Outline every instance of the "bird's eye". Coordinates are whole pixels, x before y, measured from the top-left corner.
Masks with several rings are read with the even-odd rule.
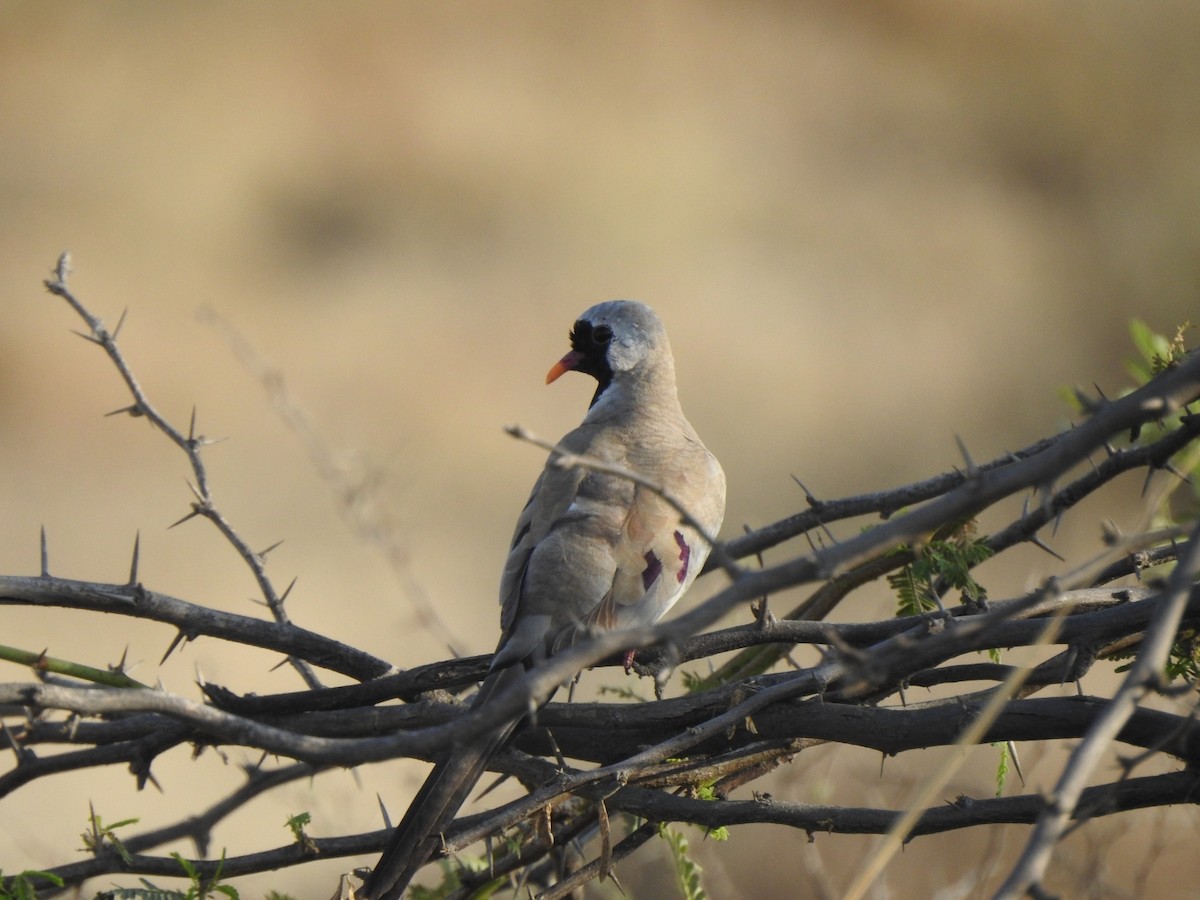
[[[595,328],[592,335],[594,344],[603,345],[609,343],[612,337],[612,332],[611,328],[605,325],[600,325]]]

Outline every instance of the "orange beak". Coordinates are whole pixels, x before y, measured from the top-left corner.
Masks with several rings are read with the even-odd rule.
[[[568,353],[551,368],[546,377],[546,383],[550,384],[565,373],[575,369],[578,363],[582,358],[582,354],[576,351],[572,351]]]

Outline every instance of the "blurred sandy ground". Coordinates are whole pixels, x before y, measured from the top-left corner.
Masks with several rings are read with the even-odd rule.
[[[101,416],[128,401],[103,355],[68,333],[79,324],[39,284],[62,248],[75,254],[74,289],[111,324],[128,308],[121,343],[156,404],[182,426],[195,405],[203,434],[230,438],[206,453],[219,505],[256,548],[286,540],[269,558],[278,585],[300,578],[289,605],[294,620],[407,666],[445,657],[442,640],[418,627],[404,582],[346,522],[337,498],[223,335],[197,315],[211,309],[281,374],[349,477],[374,472],[369,501],[411,561],[406,572],[452,623],[464,652],[489,651],[496,636],[495,585],[512,523],[542,458],[500,431],[509,422],[555,438],[579,420],[592,390],[582,377],[542,386],[576,313],[600,298],[635,297],[654,304],[670,327],[686,409],[730,475],[729,535],[801,508],[793,473],[822,497],[889,487],[957,465],[956,433],[982,461],[1062,427],[1061,385],[1121,387],[1131,314],[1164,331],[1195,315],[1200,185],[1200,8],[1191,3],[524,4],[2,3],[0,18],[0,571],[36,572],[38,526],[46,525],[56,575],[122,581],[135,534],[142,532],[142,580],[152,588],[226,609],[259,614],[250,577],[210,527],[198,522],[167,531],[190,502],[183,457],[139,421]],[[193,765],[178,751],[155,765],[165,793],[136,793],[124,771],[64,777],[23,789],[0,803],[0,866],[7,872],[73,859],[91,798],[106,821],[138,815],[146,828],[213,800],[239,780],[237,751]],[[171,633],[127,621],[1,609],[2,641],[103,665],[127,650],[139,676],[193,696],[195,671],[240,691],[294,690],[298,680],[271,657],[201,641],[157,666]],[[1118,816],[1068,840],[1049,887],[1106,897],[1175,895],[1180,878],[1196,876],[1193,811]],[[816,870],[840,887],[869,842],[764,829],[740,831],[718,852],[693,833],[712,896],[818,896]],[[376,790],[397,813],[419,774],[392,766],[331,774],[277,793],[219,827],[212,849],[240,853],[285,843],[287,815],[308,809],[316,836],[377,827]],[[918,840],[890,867],[882,896],[957,896],[1022,845],[1024,829]],[[897,804],[909,779],[934,760],[880,762],[874,754],[814,752],[769,787],[784,799]],[[303,898],[328,897],[344,860],[239,882],[245,898],[276,888]],[[1085,505],[1055,542],[1076,554],[1096,549],[1101,516],[1133,522],[1134,505]],[[621,872],[632,897],[670,895],[662,848],[648,848]],[[1051,558],[1030,550],[1021,569],[984,569],[993,597],[1015,592],[1054,569]],[[988,794],[996,761],[986,748],[946,793]],[[856,597],[841,618],[883,616],[890,601],[881,593]],[[1030,750],[1027,776],[1044,788],[1056,771]]]

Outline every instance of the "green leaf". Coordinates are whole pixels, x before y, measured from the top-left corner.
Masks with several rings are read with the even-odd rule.
[[[306,833],[305,828],[311,821],[311,815],[307,812],[303,812],[290,817],[286,822],[295,840],[306,852],[315,854],[319,852],[313,839]]]
[[[916,548],[914,561],[886,577],[898,598],[897,615],[918,615],[935,611],[938,607],[934,585],[940,578],[949,588],[960,590],[965,601],[978,602],[986,599],[987,591],[971,576],[971,569],[991,556],[993,551],[986,545],[986,537],[976,537],[976,524],[972,519],[960,525],[945,539],[932,540]]]
[[[667,824],[661,824],[658,831],[666,841],[670,849],[674,865],[677,882],[684,900],[707,900],[707,895],[703,888],[701,881],[702,868],[689,856],[689,843],[684,835]]]
[[[899,571],[887,576],[888,583],[898,596],[897,616],[919,615],[937,608],[927,590],[926,580],[920,573],[920,566],[915,562],[905,566]]]
[[[719,801],[715,789],[715,780],[701,784],[693,789],[693,795],[698,799],[709,801]],[[712,827],[714,828],[704,827],[705,838],[717,841],[727,841],[729,837],[729,829],[725,826]]]
[[[311,815],[307,812],[302,812],[291,817],[287,820],[286,824],[293,834],[297,841],[301,841],[304,836],[304,828],[311,823]]]
[[[197,870],[191,861],[182,856],[179,852],[171,852],[171,857],[175,859],[188,877],[194,881],[198,880],[198,874]]]
[[[1135,317],[1130,320],[1129,326],[1130,334],[1135,347],[1145,362],[1150,363],[1157,357],[1165,357],[1168,350],[1168,343],[1165,337],[1154,332],[1144,320]]]
[[[32,883],[32,879],[38,879],[57,887],[65,886],[61,877],[51,873],[37,870],[26,870],[12,877],[6,888],[3,882],[3,870],[0,870],[0,900],[37,900],[38,888]]]
[[[1008,746],[1007,742],[1001,741],[992,743],[999,751],[999,759],[997,768],[996,789],[995,796],[998,797],[1002,796],[1007,776],[1010,770],[1010,760]]]
[[[145,879],[140,879],[144,887],[136,888],[116,888],[97,894],[97,900],[148,900],[185,900],[189,896],[182,891],[162,889]]]
[[[1186,629],[1180,631],[1170,649],[1168,660],[1165,666],[1165,671],[1168,681],[1182,679],[1194,684],[1200,681],[1200,642],[1194,629]]]
[[[685,691],[689,693],[693,693],[706,690],[708,686],[705,678],[689,670],[681,670],[681,675],[682,685]]]
[[[1126,367],[1137,385],[1142,385],[1159,372],[1176,365],[1183,359],[1187,352],[1185,334],[1192,327],[1190,322],[1186,322],[1178,327],[1174,336],[1169,338],[1152,330],[1143,320],[1132,318],[1129,325],[1131,338],[1142,359],[1127,360]]]
[[[131,856],[115,833],[116,829],[138,823],[138,818],[130,818],[110,824],[105,824],[89,802],[89,830],[82,833],[81,837],[84,843],[84,850],[98,856],[105,848],[110,848],[116,852],[127,865],[131,862]]]

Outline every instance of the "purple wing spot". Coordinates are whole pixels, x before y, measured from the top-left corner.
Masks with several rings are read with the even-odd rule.
[[[659,576],[662,570],[662,563],[652,550],[647,552],[643,555],[646,562],[646,567],[642,573],[643,585],[643,590],[648,591],[653,583]]]
[[[681,562],[681,567],[677,574],[677,581],[682,584],[685,580],[687,575],[690,558],[690,548],[681,532],[677,530],[674,533],[675,540],[680,549],[680,553],[679,558]]]

